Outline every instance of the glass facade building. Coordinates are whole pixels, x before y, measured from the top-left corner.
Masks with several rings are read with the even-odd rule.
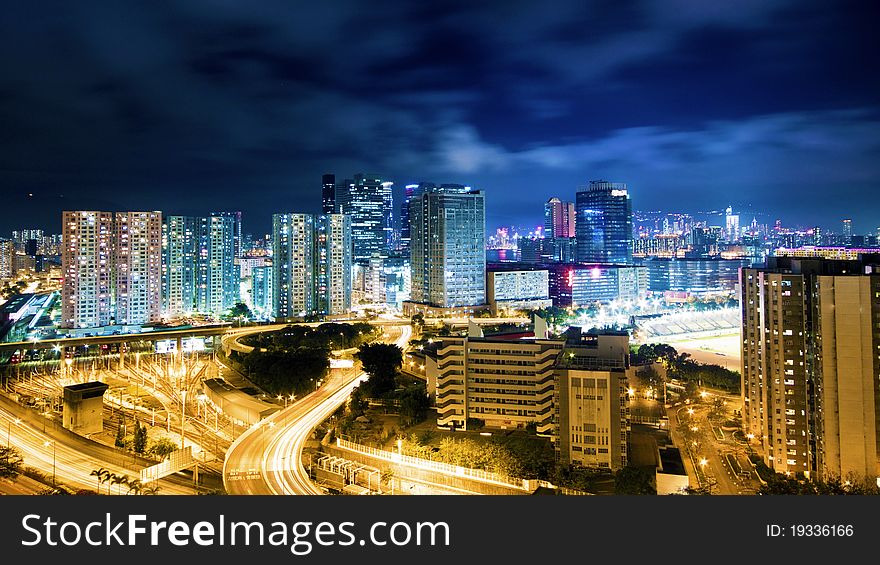
[[[590,181],[589,186],[577,191],[575,228],[577,243],[577,258],[579,262],[589,262],[623,264],[631,264],[633,239],[632,232],[632,203],[625,183],[615,183],[604,181]]]

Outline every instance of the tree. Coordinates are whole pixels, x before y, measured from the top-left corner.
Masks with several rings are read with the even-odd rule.
[[[133,449],[135,453],[142,454],[145,452],[147,444],[147,431],[146,426],[140,425],[136,419],[135,421],[135,427],[133,441]]]
[[[116,436],[115,441],[115,446],[119,448],[125,448],[126,444],[126,440],[124,428],[121,424],[118,427]]]
[[[163,460],[167,458],[171,453],[177,450],[177,444],[169,439],[167,438],[161,438],[153,442],[148,451],[150,455]]]
[[[119,485],[125,486],[129,486],[129,478],[123,475],[111,474],[110,479],[110,485],[121,486]]]
[[[18,450],[14,447],[8,446],[0,447],[0,478],[9,479],[16,479],[23,470],[23,458]]]
[[[362,385],[366,394],[374,398],[380,397],[395,389],[395,376],[402,363],[402,351],[398,346],[391,344],[376,343],[374,344],[362,344],[355,356],[361,361],[364,371],[370,375],[369,379]]]
[[[128,482],[128,492],[130,495],[133,491],[135,495],[140,494],[143,488],[143,485],[140,479],[133,479]]]
[[[430,402],[424,383],[415,383],[405,388],[400,395],[400,403],[399,412],[405,426],[410,426],[418,423],[424,420],[430,406]]]
[[[424,315],[421,313],[417,313],[412,316],[410,321],[411,325],[420,328],[424,325]]]
[[[102,484],[110,479],[111,472],[102,467],[93,471],[89,474],[96,477],[98,482],[98,488],[97,492],[100,494]],[[109,493],[109,486],[108,488],[108,495]]]
[[[227,316],[229,318],[241,320],[242,319],[253,319],[253,314],[249,308],[246,304],[242,302],[238,302],[232,307],[230,309]]]
[[[656,495],[656,488],[653,475],[644,468],[631,466],[627,466],[616,472],[614,476],[614,492],[618,495]]]
[[[154,482],[154,483],[148,486],[143,486],[142,491],[142,495],[157,495],[160,489],[159,485]]]

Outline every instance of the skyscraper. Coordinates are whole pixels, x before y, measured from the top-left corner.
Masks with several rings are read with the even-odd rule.
[[[740,240],[740,219],[738,214],[733,214],[731,207],[727,207],[725,214],[725,231],[727,242],[735,242]]]
[[[845,219],[842,221],[843,225],[843,237],[845,245],[851,245],[853,232],[852,231],[852,219]]]
[[[308,214],[286,213],[273,215],[273,294],[274,314],[276,318],[287,318],[302,317],[313,314],[316,310],[316,300],[315,216]]]
[[[162,212],[119,212],[115,214],[115,231],[116,235],[114,243],[115,269],[115,295],[116,325],[136,325],[155,322],[161,320],[162,226]]]
[[[252,275],[252,303],[255,314],[259,317],[264,318],[272,315],[273,307],[273,270],[272,266],[261,266],[253,268]]]
[[[113,316],[112,307],[112,272],[114,268],[113,245],[113,213],[97,211],[64,211],[62,221],[62,236],[63,240],[62,265],[64,276],[62,291],[62,328],[89,328],[109,325]]]
[[[163,226],[163,317],[172,319],[196,312],[219,316],[225,314],[239,299],[238,270],[235,264],[235,236],[238,223],[234,213],[221,213],[206,217],[167,216]]]
[[[451,308],[485,304],[485,206],[483,193],[466,186],[448,184],[429,188],[424,193],[414,197],[410,202],[412,301],[436,307]]]
[[[238,269],[235,263],[235,244],[236,230],[240,228],[240,223],[232,213],[216,213],[208,217],[199,218],[198,249],[196,300],[196,307],[199,312],[222,315],[238,301]]]
[[[243,250],[242,247],[243,243],[242,234],[242,215],[241,211],[228,211],[224,212],[214,212],[210,215],[214,217],[231,218],[233,223],[232,228],[233,255],[234,259],[241,259]]]
[[[318,299],[317,308],[320,313],[327,315],[338,315],[351,311],[352,280],[351,225],[349,216],[341,214],[327,214],[321,216],[318,221],[316,242],[318,259],[317,284]]]
[[[14,275],[13,267],[14,245],[14,240],[0,239],[0,280],[11,279]]]
[[[172,319],[187,315],[197,310],[196,297],[196,275],[201,257],[199,251],[201,221],[197,218],[184,216],[165,216],[163,223],[163,235],[162,242],[163,256],[162,269],[163,303],[162,307],[163,317]]]
[[[576,237],[575,228],[575,205],[571,202],[563,202],[558,198],[554,197],[545,202],[544,213],[545,222],[544,227],[545,237],[554,238],[567,238]]]
[[[334,174],[324,174],[322,177],[322,214],[326,215],[337,213],[336,194],[336,178]]]
[[[632,260],[632,205],[625,183],[614,183],[600,180],[590,181],[589,186],[577,191],[576,204],[577,215],[575,223],[578,262],[630,264]]]
[[[353,180],[346,180],[336,186],[336,206],[338,212],[350,216],[354,261],[366,263],[373,253],[387,254],[393,239],[392,182],[382,180],[378,175],[356,174]]]
[[[828,478],[874,482],[880,475],[880,404],[879,359],[880,333],[876,321],[880,314],[880,256],[866,256],[856,262],[771,256],[765,269],[743,268],[740,273],[742,322],[743,423],[746,433],[762,446],[766,464],[775,471]]]

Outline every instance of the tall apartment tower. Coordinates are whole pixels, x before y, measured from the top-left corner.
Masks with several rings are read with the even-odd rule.
[[[486,271],[485,248],[485,205],[483,192],[465,186],[448,184],[428,189],[423,193],[413,198],[410,204],[412,302],[443,308],[482,305],[486,302],[485,276]]]
[[[62,219],[62,267],[64,275],[62,291],[62,327],[71,329],[97,327],[109,325],[114,314],[112,310],[112,275],[114,267],[113,252],[113,216],[112,212],[92,211],[64,211]]]
[[[767,465],[778,472],[801,474],[807,476],[875,481],[879,477],[880,433],[880,340],[880,256],[865,256],[856,261],[770,257],[766,269],[741,269],[743,412],[743,426],[762,445]]]
[[[197,310],[196,291],[196,275],[200,258],[199,249],[199,234],[201,226],[199,218],[184,216],[166,216],[163,221],[162,244],[163,255],[162,272],[163,303],[162,307],[163,317],[172,319],[191,314]]]
[[[556,238],[569,238],[576,237],[575,228],[575,203],[562,201],[558,198],[554,197],[545,202],[544,213],[545,222],[544,229],[544,233],[545,237]]]
[[[301,317],[312,314],[316,311],[316,294],[315,217],[310,214],[287,213],[273,215],[273,292],[274,314],[276,318],[288,318]]]
[[[336,194],[336,178],[334,174],[324,174],[322,177],[322,214],[326,215],[337,213]]]
[[[318,261],[317,278],[317,308],[319,312],[328,315],[337,315],[349,312],[351,308],[352,278],[351,226],[350,217],[342,214],[325,214],[318,219],[316,243]]]
[[[211,217],[218,217],[231,219],[232,223],[232,233],[233,255],[234,259],[241,259],[243,250],[242,247],[243,243],[242,232],[242,215],[241,211],[225,211],[223,212],[215,212],[211,213]]]
[[[845,219],[842,221],[843,227],[843,237],[845,245],[851,245],[853,232],[852,231],[852,219]]]
[[[15,246],[13,240],[4,239],[0,239],[0,280],[12,279],[14,275],[13,258],[15,254]]]
[[[632,264],[632,206],[626,183],[614,183],[600,180],[590,181],[589,185],[577,192],[575,229],[577,242],[577,257],[579,262]]]
[[[393,219],[392,182],[383,180],[379,175],[356,174],[353,180],[345,180],[336,186],[336,212],[350,216],[354,262],[367,263],[374,253],[387,254],[393,239]]]
[[[234,306],[239,297],[239,284],[238,269],[236,263],[236,235],[240,229],[240,222],[233,213],[215,213],[208,217],[199,218],[198,249],[196,300],[197,311],[221,315]]]
[[[115,282],[115,322],[120,325],[136,325],[161,321],[162,259],[162,212],[155,212],[119,212],[115,214],[114,268]]]

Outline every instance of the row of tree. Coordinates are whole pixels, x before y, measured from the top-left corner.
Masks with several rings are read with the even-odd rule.
[[[739,373],[725,368],[718,365],[704,364],[694,361],[688,353],[680,353],[671,345],[659,343],[661,344],[644,344],[630,353],[632,364],[640,365],[658,362],[664,365],[667,369],[669,377],[691,382],[699,382],[705,386],[721,389],[730,392],[739,392],[741,387],[741,378]]]
[[[98,484],[97,494],[101,494],[103,484],[107,482],[107,495],[111,494],[111,487],[116,485],[119,495],[125,487],[127,494],[134,494],[153,495],[157,494],[159,489],[158,485],[145,485],[139,479],[113,473],[107,469],[102,467],[93,471],[89,474],[95,477]]]

